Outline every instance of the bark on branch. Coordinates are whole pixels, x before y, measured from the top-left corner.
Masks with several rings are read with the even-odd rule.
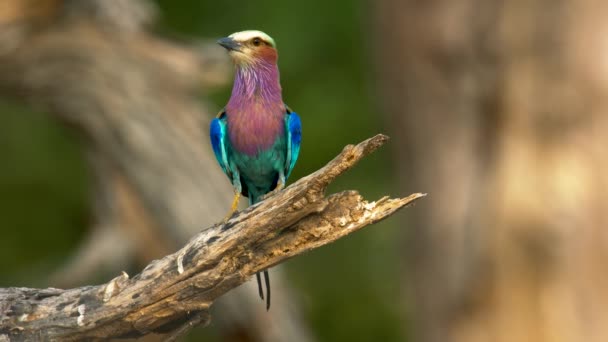
[[[378,135],[355,146],[349,145],[334,159],[315,173],[303,178],[267,200],[238,213],[225,223],[217,224],[196,235],[179,251],[151,263],[139,274],[130,279],[126,272],[105,284],[65,290],[51,288],[47,289],[14,288],[0,289],[0,340],[8,338],[12,341],[29,340],[71,340],[139,337],[151,333],[167,333],[186,325],[194,318],[197,323],[206,324],[210,321],[209,309],[215,299],[248,280],[253,274],[282,262],[291,257],[332,242],[357,230],[385,218],[424,195],[417,193],[404,198],[382,198],[374,202],[367,202],[355,191],[346,191],[326,196],[325,189],[338,176],[386,142],[389,137]]]

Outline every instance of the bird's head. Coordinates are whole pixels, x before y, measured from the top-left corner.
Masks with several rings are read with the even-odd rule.
[[[278,56],[275,42],[270,36],[263,32],[255,30],[248,30],[234,33],[227,37],[219,39],[217,42],[226,49],[236,65],[242,67],[246,67],[254,65],[261,61],[273,63],[276,63]]]

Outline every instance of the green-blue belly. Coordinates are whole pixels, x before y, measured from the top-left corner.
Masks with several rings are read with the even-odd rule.
[[[237,168],[241,176],[242,185],[247,188],[251,202],[255,203],[259,197],[273,190],[278,178],[280,170],[284,170],[287,150],[285,137],[281,135],[269,149],[260,151],[255,155],[251,156],[234,150],[229,146],[228,148],[232,165]]]

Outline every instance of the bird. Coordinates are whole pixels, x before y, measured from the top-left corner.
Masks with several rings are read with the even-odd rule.
[[[302,135],[302,127],[300,117],[283,102],[277,61],[278,55],[276,43],[268,34],[257,30],[246,30],[234,33],[217,41],[219,45],[226,49],[235,67],[234,81],[231,95],[226,105],[210,123],[210,139],[214,154],[222,170],[227,176],[234,188],[234,198],[227,219],[236,211],[241,195],[249,198],[249,205],[253,205],[265,199],[268,195],[282,190],[295,165],[299,155]],[[270,281],[267,269],[262,271],[266,285],[266,310],[270,309]],[[260,272],[256,272],[256,276],[260,298],[264,301]]]

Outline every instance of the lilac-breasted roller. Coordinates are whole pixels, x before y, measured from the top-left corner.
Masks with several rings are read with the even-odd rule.
[[[217,41],[220,45],[226,48],[236,67],[234,83],[231,96],[226,106],[211,123],[210,128],[211,143],[218,162],[232,184],[235,192],[230,216],[237,208],[241,194],[249,198],[250,205],[257,203],[269,192],[281,190],[295,165],[300,151],[301,133],[301,124],[299,116],[283,103],[277,63],[278,56],[275,42],[271,37],[260,31],[250,30],[235,33]],[[266,308],[270,308],[270,285],[268,271],[263,270],[266,286]],[[264,299],[260,274],[256,274],[260,298]]]

